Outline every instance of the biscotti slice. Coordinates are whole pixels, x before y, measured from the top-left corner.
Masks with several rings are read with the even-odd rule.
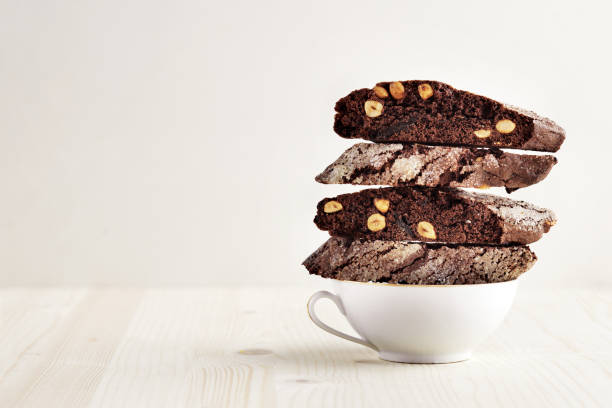
[[[327,278],[364,282],[385,282],[389,283],[430,285],[443,284],[472,284],[501,282],[515,279],[531,268],[537,259],[534,253],[527,246],[508,246],[504,247],[486,246],[447,246],[436,244],[412,243],[397,241],[363,241],[346,238],[332,237],[302,263],[309,272]]]
[[[334,129],[341,136],[347,138],[359,138],[379,142],[413,142],[429,144],[486,147],[499,147],[554,152],[558,150],[565,138],[565,131],[552,121],[525,110],[500,103],[491,99],[465,91],[458,90],[446,84],[437,81],[411,80],[398,82],[381,82],[371,89],[362,89],[354,91],[337,102]]]
[[[529,203],[487,194],[480,194],[454,189],[442,189],[419,187],[388,187],[377,189],[368,189],[357,192],[324,199],[318,203],[316,216],[314,222],[320,229],[329,231],[330,235],[377,240],[440,242],[462,244],[527,244],[538,240],[557,221],[553,211],[537,207]]]
[[[411,185],[433,187],[469,187],[473,188],[504,187],[509,191],[535,184],[545,178],[557,161],[553,155],[514,154],[495,149],[483,149],[459,147],[389,144],[359,143],[349,148],[333,163],[314,179],[322,184],[345,184],[398,186]]]

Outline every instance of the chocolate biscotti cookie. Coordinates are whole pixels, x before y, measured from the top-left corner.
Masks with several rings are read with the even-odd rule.
[[[478,194],[455,189],[442,189],[419,187],[388,187],[377,189],[368,189],[357,192],[324,199],[318,203],[316,216],[314,222],[320,229],[329,231],[330,235],[376,240],[413,241],[425,241],[464,244],[527,244],[538,240],[557,221],[553,211],[537,207],[529,203],[487,194]]]
[[[530,268],[537,259],[527,246],[508,246],[504,247],[486,246],[447,246],[436,244],[410,243],[397,241],[363,241],[346,238],[332,237],[302,263],[309,272],[327,278],[365,282],[383,282],[405,284],[471,284],[501,282],[515,279]]]
[[[341,136],[347,138],[359,138],[379,142],[412,142],[441,145],[488,147],[499,147],[554,152],[558,150],[565,138],[565,131],[552,121],[525,110],[500,103],[491,99],[465,91],[458,90],[444,83],[433,81],[412,80],[397,82],[380,82],[372,89],[362,89],[354,91],[337,102],[334,129]]]
[[[545,178],[557,161],[553,155],[532,155],[507,153],[497,149],[484,149],[457,147],[391,144],[359,143],[346,150],[338,159],[314,179],[320,183],[329,184],[387,185],[392,186],[412,185],[432,187],[469,187],[473,188],[504,187],[509,191],[534,184]]]

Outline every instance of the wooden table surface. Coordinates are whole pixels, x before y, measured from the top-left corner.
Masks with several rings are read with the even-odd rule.
[[[472,407],[612,407],[612,290],[582,291],[521,291],[504,325],[467,362],[441,365],[409,365],[380,361],[373,350],[336,338],[314,326],[309,320],[304,305],[313,288],[218,288],[182,289],[0,289],[0,407],[351,407]],[[324,320],[341,328],[348,327],[331,305],[320,304]]]

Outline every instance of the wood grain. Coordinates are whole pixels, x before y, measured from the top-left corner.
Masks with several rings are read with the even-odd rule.
[[[0,407],[392,407],[396,406],[443,407],[451,406],[516,407],[612,407],[612,290],[572,291],[521,291],[505,324],[465,363],[441,365],[407,365],[380,361],[372,350],[334,337],[316,328],[308,319],[304,304],[312,289],[302,288],[92,289],[0,289]],[[331,324],[348,331],[348,325],[331,305],[321,304],[320,315]]]

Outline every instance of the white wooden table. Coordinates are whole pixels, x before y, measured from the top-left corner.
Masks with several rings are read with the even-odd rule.
[[[521,289],[506,323],[467,362],[443,365],[409,365],[380,361],[372,350],[334,337],[316,328],[307,318],[305,302],[312,288],[201,288],[191,289],[0,289],[0,407],[326,407],[407,407],[472,407],[585,407],[612,407],[612,290],[529,292]],[[342,328],[348,327],[332,306],[321,305],[321,313],[329,322]]]

